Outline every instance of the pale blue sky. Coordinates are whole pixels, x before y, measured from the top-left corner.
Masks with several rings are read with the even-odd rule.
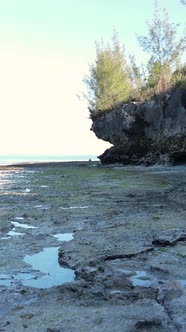
[[[83,88],[82,84],[83,74],[87,72],[88,64],[95,60],[95,40],[103,40],[107,43],[111,38],[114,26],[119,34],[120,41],[124,43],[127,51],[135,54],[139,63],[145,60],[144,54],[138,45],[135,33],[142,34],[146,33],[146,20],[151,19],[153,11],[153,0],[69,0],[0,0],[0,86],[1,90],[0,107],[1,116],[0,147],[0,153],[38,153],[63,154],[101,153],[107,145],[102,144],[89,130],[91,123],[88,119],[88,112],[85,104],[78,101],[75,94]],[[159,0],[161,8],[165,7],[168,11],[171,21],[182,23],[179,31],[183,31],[186,14],[186,6],[181,5],[179,0]]]

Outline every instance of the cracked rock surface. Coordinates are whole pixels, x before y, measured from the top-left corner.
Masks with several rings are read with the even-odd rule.
[[[13,332],[21,331],[36,332],[86,331],[93,332],[167,332],[186,331],[186,193],[185,189],[186,179],[186,166],[145,168],[141,167],[102,166],[96,162],[43,164],[2,167],[0,171],[0,266],[0,331]],[[55,254],[47,256],[47,263],[52,268],[48,272],[41,266],[43,258],[38,259],[37,265],[31,266],[28,257],[34,257],[52,248]],[[50,277],[65,268],[74,273],[74,278],[64,281],[60,276],[55,284],[50,284]],[[59,236],[69,235],[68,240]],[[56,267],[52,264],[56,259]]]

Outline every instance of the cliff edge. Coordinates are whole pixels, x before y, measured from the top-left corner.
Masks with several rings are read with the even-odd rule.
[[[141,164],[149,165],[158,164],[172,164],[186,162],[186,89],[180,88],[167,93],[163,94],[150,101],[137,103],[133,102],[128,104],[120,105],[109,111],[106,111],[93,120],[92,128],[91,129],[99,139],[110,142],[113,146],[105,151],[99,158],[103,164],[119,163],[140,165]]]

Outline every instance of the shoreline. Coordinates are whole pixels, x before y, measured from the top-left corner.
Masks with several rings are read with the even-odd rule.
[[[50,167],[61,166],[77,166],[94,165],[95,163],[99,165],[102,163],[98,160],[93,161],[93,160],[91,161],[54,161],[30,162],[25,162],[6,164],[0,164],[0,170],[7,169],[16,168],[20,168],[37,167]]]
[[[62,167],[91,167],[98,166],[105,169],[121,169],[130,170],[134,169],[139,170],[156,170],[161,172],[162,169],[162,171],[166,170],[171,172],[176,170],[181,171],[185,171],[186,169],[186,164],[168,165],[152,165],[148,166],[144,165],[125,165],[121,163],[117,163],[111,164],[106,165],[102,164],[100,160],[98,160],[92,161],[94,160],[86,161],[78,161],[74,160],[76,161],[55,161],[29,162],[25,162],[6,164],[0,164],[0,171],[13,170],[14,168],[16,169],[39,168],[46,168],[51,167],[53,168],[61,166]]]

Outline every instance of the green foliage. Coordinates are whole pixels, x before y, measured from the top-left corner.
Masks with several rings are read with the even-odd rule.
[[[159,62],[155,62],[149,65],[149,72],[150,74],[147,81],[147,86],[151,88],[154,88],[156,94],[158,94],[165,91],[170,88],[171,84],[172,76],[171,70],[169,64],[165,63],[166,64],[162,64]]]
[[[138,36],[138,40],[144,51],[148,52],[150,56],[150,59],[147,66],[148,74],[148,78],[146,84],[146,88],[148,91],[148,95],[151,90],[152,95],[162,93],[166,91],[172,87],[173,83],[173,77],[172,70],[176,68],[179,62],[182,53],[185,49],[185,38],[177,39],[177,26],[174,24],[169,22],[168,14],[165,9],[162,12],[160,9],[157,1],[155,1],[154,8],[154,13],[153,17],[152,22],[147,22],[148,32],[147,36]]]
[[[186,65],[178,67],[182,54],[186,47],[186,38],[177,39],[177,25],[169,22],[169,18],[166,11],[159,8],[157,0],[155,0],[154,11],[152,22],[147,22],[147,36],[138,36],[138,40],[143,50],[149,53],[150,57],[147,66],[137,67],[135,56],[129,55],[130,66],[127,65],[124,48],[121,46],[116,32],[114,32],[111,47],[109,43],[106,47],[103,42],[96,44],[96,59],[95,63],[91,64],[89,70],[89,75],[85,75],[84,82],[88,91],[84,96],[88,102],[90,116],[92,119],[101,115],[104,111],[112,109],[119,104],[128,102],[132,100],[143,101],[151,99],[155,96],[175,87],[186,87]],[[186,0],[182,0],[183,5]]]
[[[96,62],[90,66],[89,72],[89,76],[85,76],[84,82],[86,85],[88,92],[86,97],[88,101],[89,106],[90,116],[93,117],[99,112],[113,108],[116,105],[122,102],[126,102],[128,99],[130,94],[131,88],[129,77],[129,69],[126,63],[124,49],[122,49],[119,42],[118,37],[116,33],[114,33],[112,43],[112,48],[110,45],[104,46],[103,41],[100,46],[100,44],[96,42]]]
[[[163,12],[159,9],[157,0],[156,2],[155,0],[154,13],[152,22],[147,22],[148,32],[147,36],[138,36],[138,40],[140,45],[143,49],[145,51],[149,53],[151,57],[150,62],[153,63],[159,63],[163,65],[175,66],[185,48],[185,38],[181,38],[177,41],[177,26],[174,24],[169,22],[169,17],[167,12],[164,8]]]
[[[172,78],[172,85],[176,87],[179,87],[186,88],[186,63],[180,67],[173,73]]]
[[[142,85],[143,85],[143,81],[142,77],[143,75],[141,73],[140,69],[137,65],[136,63],[136,59],[134,55],[130,55],[129,57],[130,59],[130,78],[134,89],[138,90],[141,89]]]

